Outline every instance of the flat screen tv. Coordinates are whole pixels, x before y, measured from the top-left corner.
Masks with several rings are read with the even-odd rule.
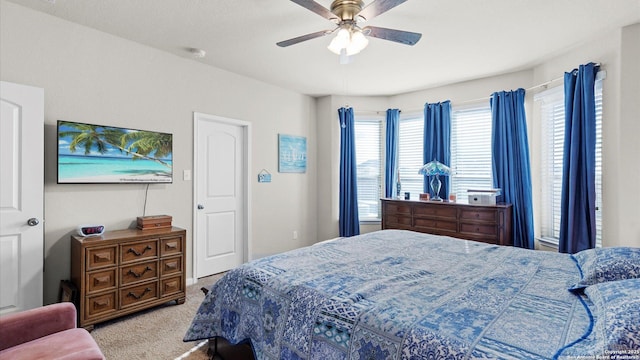
[[[172,183],[173,172],[172,151],[172,134],[149,131],[58,120],[57,125],[58,148],[57,153],[57,180],[58,184],[103,183]]]

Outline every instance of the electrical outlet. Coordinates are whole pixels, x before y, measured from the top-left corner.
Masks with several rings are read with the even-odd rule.
[[[297,240],[298,238],[298,231],[295,231],[294,229],[293,234],[293,240]]]

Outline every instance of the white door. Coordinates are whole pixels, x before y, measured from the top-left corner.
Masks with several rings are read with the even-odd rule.
[[[0,315],[21,311],[42,306],[43,302],[43,174],[44,93],[43,89],[0,81],[0,290]]]
[[[248,185],[247,181],[249,129],[247,123],[198,113],[194,113],[194,123],[195,203],[197,207],[195,221],[194,257],[196,264],[195,274],[197,278],[229,270],[243,263],[247,257],[248,229]]]

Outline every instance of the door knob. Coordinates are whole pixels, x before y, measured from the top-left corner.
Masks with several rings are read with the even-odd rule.
[[[37,226],[39,224],[39,220],[36,218],[30,218],[29,220],[28,218],[27,224],[30,226]]]
[[[198,203],[197,208],[200,210],[204,209],[204,206],[200,204],[199,205]]]

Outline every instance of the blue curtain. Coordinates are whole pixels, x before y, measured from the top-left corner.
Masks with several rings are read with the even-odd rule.
[[[358,209],[357,188],[357,170],[353,108],[340,108],[338,111],[339,116],[341,133],[340,154],[340,183],[339,206],[339,235],[342,237],[348,237],[360,234]]]
[[[424,109],[424,133],[423,142],[424,146],[423,155],[423,164],[436,160],[450,167],[451,156],[450,152],[451,132],[451,106],[449,100],[439,103],[426,103]],[[449,198],[449,177],[443,176],[439,179],[443,182],[440,192],[440,197],[446,200]],[[432,199],[435,195],[430,189],[428,176],[425,176],[423,183],[424,192],[429,194]]]
[[[561,213],[559,251],[565,253],[575,253],[582,250],[595,247],[596,228],[595,223],[595,156],[596,131],[595,112],[595,78],[599,67],[591,63],[586,65],[580,65],[578,69],[565,74],[564,79],[565,109],[565,130],[563,160],[563,174],[561,204]]]
[[[493,93],[491,99],[492,125],[492,167],[494,188],[501,188],[501,196],[497,197],[499,201],[512,204],[512,225],[514,246],[530,249],[534,249],[534,237],[531,180],[526,118],[524,105],[525,89],[519,89],[514,91],[505,91]]]
[[[396,188],[398,180],[398,161],[399,129],[399,118],[400,110],[396,109],[388,109],[386,115],[386,139],[385,176],[385,189],[384,196],[387,198],[395,197]]]

